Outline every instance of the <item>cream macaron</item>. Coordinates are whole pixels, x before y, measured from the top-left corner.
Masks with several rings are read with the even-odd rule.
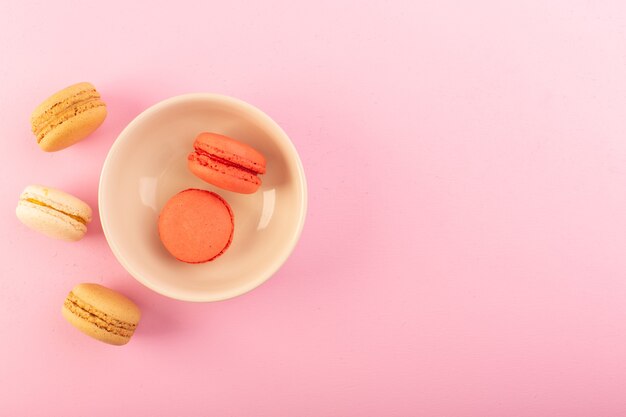
[[[31,185],[26,187],[20,196],[16,211],[16,215],[21,222],[32,229],[50,237],[68,241],[76,241],[82,239],[87,231],[87,225],[92,219],[92,211],[89,205],[76,197],[59,190],[38,185]]]
[[[117,292],[98,284],[90,283],[83,283],[74,287],[67,296],[62,307],[62,314],[65,319],[76,328],[85,334],[105,343],[115,345],[122,345],[127,344],[135,331],[141,317],[140,309],[128,298]]]

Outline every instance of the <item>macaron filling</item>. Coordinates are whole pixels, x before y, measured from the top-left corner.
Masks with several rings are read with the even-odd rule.
[[[124,337],[131,337],[136,329],[136,324],[126,322],[116,319],[97,309],[79,298],[72,292],[70,292],[64,303],[65,307],[74,314],[88,321],[92,324],[110,333]]]
[[[221,161],[226,161],[227,164],[241,169],[245,169],[256,175],[257,174],[264,174],[266,171],[265,162],[263,157],[259,155],[263,162],[262,162],[244,157],[246,151],[233,151],[208,142],[197,139],[194,144],[194,151],[201,155],[205,155],[211,158]],[[258,153],[255,150],[248,150],[248,152]],[[246,148],[248,147],[240,143],[239,146],[244,146]]]
[[[41,201],[31,198],[26,198],[22,200],[25,201],[44,207],[51,209],[55,211],[73,219],[83,224],[83,225],[87,225],[87,220],[81,217],[61,210],[57,208],[47,204]]]
[[[73,105],[101,98],[100,94],[94,88],[81,91],[66,99],[56,102],[40,114],[32,119],[33,125],[40,126],[47,124],[53,117],[63,113]]]
[[[190,154],[188,159],[197,161],[201,164],[206,166],[210,165],[209,160],[211,160],[220,164],[228,166],[231,166],[250,174],[256,177],[259,172],[252,169],[244,165],[237,164],[233,161],[227,160],[198,148],[196,148],[195,153]]]

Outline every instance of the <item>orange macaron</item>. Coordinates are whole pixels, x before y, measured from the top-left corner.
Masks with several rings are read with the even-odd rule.
[[[175,195],[166,203],[161,212],[158,222],[159,237],[167,251],[178,260],[188,263],[202,263],[211,261],[223,254],[230,245],[233,237],[234,225],[234,215],[228,203],[216,193],[198,189],[187,189]]]
[[[261,179],[257,176],[266,172],[266,159],[262,154],[247,144],[226,136],[216,133],[202,132],[196,138],[194,144],[194,151],[188,155],[188,167],[193,174],[211,184],[226,190],[246,194],[256,193],[261,184]]]

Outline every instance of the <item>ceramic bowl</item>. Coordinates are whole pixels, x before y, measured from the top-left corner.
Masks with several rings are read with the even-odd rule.
[[[222,95],[198,93],[173,97],[150,107],[134,119],[122,132],[111,147],[102,169],[99,190],[99,208],[103,231],[113,252],[121,264],[135,279],[156,292],[175,299],[200,302],[224,300],[250,291],[265,281],[277,271],[293,251],[304,225],[307,203],[307,193],[305,175],[296,149],[284,131],[267,115],[253,106],[240,100]],[[202,264],[186,264],[175,259],[165,250],[158,236],[157,220],[161,209],[170,197],[187,188],[200,188],[216,192],[229,202],[234,213],[235,227],[232,244],[224,254],[213,261]],[[255,194],[245,195],[222,190],[199,179],[190,173],[187,167],[187,156],[192,150],[195,137],[202,131],[221,133],[247,143],[264,154],[267,160],[267,173],[262,176],[262,186]]]

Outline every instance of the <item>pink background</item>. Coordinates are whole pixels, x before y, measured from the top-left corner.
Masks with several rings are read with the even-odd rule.
[[[626,410],[626,7],[623,1],[538,0],[418,1],[232,1],[218,2],[100,2],[52,1],[29,6],[14,0],[0,4],[0,125],[3,147],[0,156],[0,254],[0,415],[56,416],[113,415],[178,416],[625,416]],[[13,215],[18,195],[31,182],[69,190],[96,207],[98,176],[108,149],[124,126],[143,109],[167,97],[188,92],[215,92],[236,96],[261,108],[283,126],[300,152],[309,182],[309,214],[302,238],[292,257],[270,281],[243,297],[214,304],[187,304],[154,294],[131,278],[111,255],[97,217],[84,241],[73,244],[54,241],[23,228]],[[81,144],[52,155],[39,150],[29,130],[29,112],[56,89],[82,80],[94,82],[109,105],[110,115],[99,131]],[[121,348],[100,344],[72,329],[59,315],[63,298],[75,283],[93,281],[124,291],[140,305],[145,316],[131,344]]]

